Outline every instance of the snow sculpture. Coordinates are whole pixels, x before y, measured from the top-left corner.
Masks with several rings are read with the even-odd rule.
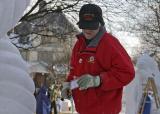
[[[21,17],[22,16],[24,11],[29,4],[30,0],[0,0],[0,51],[0,114],[34,114],[34,113],[36,109],[36,102],[33,94],[35,89],[35,87],[33,81],[29,75],[27,64],[22,58],[17,48],[11,43],[6,34],[8,30],[15,26],[15,25]]]
[[[159,70],[158,65],[155,60],[146,53],[142,55],[138,58],[136,66],[136,75],[134,80],[127,86],[125,90],[126,102],[126,114],[137,114],[138,109],[140,101],[141,100],[144,86],[144,84],[146,84],[148,77],[153,77],[155,81],[155,83],[157,87],[158,93],[160,93],[160,74]],[[153,109],[152,108],[152,113],[150,114],[156,114],[159,112],[154,110],[154,112],[153,113]]]

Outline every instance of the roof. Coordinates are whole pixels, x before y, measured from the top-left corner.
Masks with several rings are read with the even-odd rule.
[[[29,72],[32,73],[49,73],[49,71],[47,67],[49,65],[47,63],[40,61],[42,62],[29,62]]]
[[[18,25],[14,28],[14,32],[17,34],[24,35],[32,33],[36,33],[46,30],[53,32],[55,34],[61,35],[67,33],[74,32],[78,32],[77,28],[75,27],[74,26],[63,13],[50,13],[42,17],[32,20],[29,22],[23,22]]]

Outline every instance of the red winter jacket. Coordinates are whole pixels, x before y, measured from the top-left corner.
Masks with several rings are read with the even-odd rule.
[[[95,76],[99,75],[101,80],[101,85],[98,87],[93,88],[89,88],[86,90],[79,90],[79,88],[72,90],[72,93],[75,104],[76,109],[79,114],[117,114],[120,112],[121,108],[121,102],[122,98],[123,86],[127,85],[134,77],[135,72],[134,69],[133,65],[130,58],[125,50],[117,39],[111,35],[106,32],[102,29],[100,33],[92,40],[88,46],[86,46],[85,39],[83,35],[77,35],[78,39],[74,47],[72,52],[71,63],[71,69],[66,81],[70,81],[75,79],[81,76],[81,75],[88,74]]]

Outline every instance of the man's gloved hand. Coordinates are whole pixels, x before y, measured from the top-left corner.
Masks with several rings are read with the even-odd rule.
[[[84,74],[86,75],[83,75],[79,78],[77,82],[79,86],[80,90],[89,89],[87,88],[94,87],[98,87],[100,84],[100,77],[98,76],[93,76],[88,74]]]
[[[69,99],[71,98],[71,93],[72,95],[70,87],[70,82],[65,82],[64,81],[63,86],[61,93],[62,98]]]

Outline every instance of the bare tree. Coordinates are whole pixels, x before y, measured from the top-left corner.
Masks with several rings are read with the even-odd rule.
[[[68,11],[72,10],[81,0],[76,0],[72,1],[68,0],[37,0],[33,6],[31,8],[20,20],[21,21],[29,21],[36,18],[42,17],[49,13]]]
[[[144,50],[151,51],[149,52],[153,54],[152,55],[157,59],[158,62],[160,59],[160,54],[159,56],[160,50],[160,0],[126,0],[127,3],[129,7],[126,14],[128,20],[129,25],[128,30],[132,31],[133,32],[138,36],[141,38],[142,48]]]

